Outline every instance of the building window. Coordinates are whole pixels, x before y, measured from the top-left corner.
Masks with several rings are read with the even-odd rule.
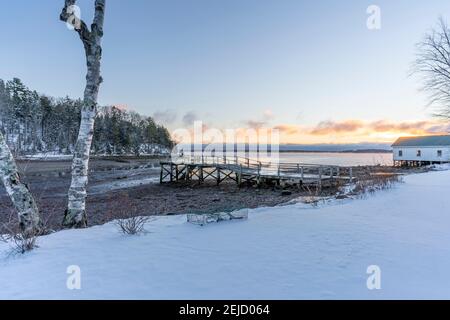
[[[403,152],[404,151],[400,150],[399,149],[398,154],[399,157],[403,157]]]
[[[417,157],[421,157],[421,153],[422,155],[421,151],[422,150],[417,150]]]
[[[437,156],[440,157],[442,157],[442,150],[438,150],[437,152]]]

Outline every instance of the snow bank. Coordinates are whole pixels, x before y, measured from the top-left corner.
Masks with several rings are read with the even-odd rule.
[[[72,154],[64,154],[53,152],[49,152],[51,153],[38,153],[30,155],[25,155],[19,156],[18,155],[17,160],[30,160],[49,161],[55,161],[70,160],[74,157],[73,156]]]
[[[450,269],[450,196],[450,170],[407,176],[404,183],[391,190],[380,192],[367,199],[350,201],[314,208],[297,205],[251,210],[249,220],[227,222],[200,227],[186,223],[186,216],[162,217],[148,224],[149,234],[136,237],[125,236],[119,233],[113,224],[82,230],[63,231],[40,239],[40,249],[24,256],[6,257],[8,245],[0,244],[0,298],[88,299],[107,298],[132,299],[333,299],[450,298],[450,280],[447,274]],[[66,268],[74,264],[81,268],[81,290],[69,291],[66,286]],[[381,268],[381,290],[367,290],[367,267],[374,264]]]
[[[442,164],[437,164],[429,166],[430,169],[434,171],[443,171],[450,170],[450,163],[446,163]]]

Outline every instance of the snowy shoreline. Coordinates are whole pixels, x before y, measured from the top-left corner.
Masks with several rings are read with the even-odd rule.
[[[40,248],[25,255],[6,258],[8,245],[0,243],[0,279],[2,283],[0,298],[12,299],[221,299],[359,299],[450,298],[450,289],[447,271],[450,267],[450,250],[446,244],[450,241],[450,220],[446,211],[450,204],[450,198],[439,196],[450,191],[450,171],[438,171],[405,176],[405,183],[387,191],[381,191],[365,199],[338,202],[315,208],[302,205],[291,205],[250,210],[249,220],[228,222],[200,227],[187,224],[185,215],[158,218],[148,224],[149,234],[133,237],[121,235],[113,223],[82,230],[62,231],[39,239]],[[367,290],[367,267],[371,265],[378,265],[382,271],[381,290]],[[80,266],[82,278],[81,290],[67,290],[67,266]]]
[[[21,161],[71,161],[73,158],[73,154],[49,153],[37,153],[30,155],[20,155],[16,157],[16,160]],[[154,154],[142,154],[138,156],[134,154],[114,154],[110,155],[104,154],[92,154],[91,157],[93,159],[112,159],[131,158],[154,159],[166,159],[170,155],[166,153],[156,153]]]

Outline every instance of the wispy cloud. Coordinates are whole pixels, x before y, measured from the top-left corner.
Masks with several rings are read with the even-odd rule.
[[[379,121],[373,122],[369,124],[370,129],[376,132],[406,132],[414,134],[419,133],[427,132],[429,127],[436,124],[429,121],[404,122],[397,123],[381,120]]]
[[[274,127],[273,129],[277,130],[281,133],[279,134],[294,135],[298,134],[301,132],[301,128],[298,126],[296,125],[282,124]]]
[[[275,117],[275,116],[272,110],[268,109],[264,111],[263,116],[266,121],[270,121],[274,119]]]
[[[328,144],[345,143],[376,142],[391,143],[401,136],[446,134],[450,134],[450,124],[436,120],[401,121],[397,122],[388,120],[366,121],[355,119],[349,119],[340,121],[323,121],[314,126],[284,123],[273,125],[269,121],[259,120],[250,120],[241,122],[242,126],[234,128],[239,141],[247,141],[249,136],[257,134],[271,134],[272,130],[277,130],[279,134],[281,143]],[[196,120],[195,114],[188,113],[183,117],[183,121],[192,125],[193,121]],[[216,128],[204,125],[202,131],[204,132],[210,129],[221,131],[225,137],[225,128]]]
[[[342,121],[325,121],[320,123],[310,131],[310,135],[329,135],[357,133],[363,134],[378,133],[395,133],[412,135],[429,134],[444,134],[449,133],[450,125],[437,121],[430,120],[416,121],[392,122],[394,121],[381,120],[370,122],[366,122],[359,120],[346,120]]]
[[[246,127],[247,127],[251,129],[260,129],[267,126],[267,122],[263,121],[259,121],[249,120],[245,122]]]
[[[247,128],[252,129],[258,130],[264,128],[269,128],[271,123],[272,123],[275,118],[275,116],[272,110],[268,109],[261,114],[263,115],[257,115],[254,119],[246,120],[242,121],[243,126]]]
[[[184,126],[192,126],[195,121],[198,120],[199,120],[199,118],[195,112],[191,111],[188,111],[182,118],[182,122]]]
[[[155,121],[160,122],[166,125],[168,125],[172,124],[176,121],[177,117],[177,115],[175,111],[171,110],[160,110],[162,111],[157,111],[153,113],[153,119],[154,117]]]
[[[326,135],[336,133],[344,133],[344,132],[348,133],[356,131],[364,127],[364,122],[357,120],[347,120],[339,122],[329,121],[325,121],[321,122],[313,129],[309,132],[314,135]]]

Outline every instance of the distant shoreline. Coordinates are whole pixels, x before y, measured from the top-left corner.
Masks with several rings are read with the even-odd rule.
[[[390,144],[381,143],[379,144],[362,143],[360,144],[321,144],[313,145],[291,144],[268,145],[260,144],[262,145],[254,144],[220,144],[214,145],[214,149],[222,148],[223,152],[231,154],[234,152],[250,152],[254,153],[259,150],[262,152],[269,153],[273,150],[280,153],[347,153],[368,154],[379,153],[390,154],[392,151]],[[186,153],[199,153],[207,148],[212,149],[210,145],[197,145],[181,144],[176,146],[178,150],[182,150]]]
[[[359,150],[343,150],[339,151],[333,150],[280,150],[277,151],[281,154],[292,154],[296,153],[311,154],[317,153],[315,154],[391,154],[394,152],[390,150],[380,149],[361,149]],[[62,154],[58,155],[25,155],[17,156],[17,161],[33,161],[37,162],[41,161],[48,162],[61,162],[72,161],[73,155]],[[146,159],[165,159],[171,156],[169,155],[138,155],[140,156],[126,154],[122,155],[96,155],[94,154],[90,156],[92,160],[109,160],[116,161],[121,159],[125,160]]]

